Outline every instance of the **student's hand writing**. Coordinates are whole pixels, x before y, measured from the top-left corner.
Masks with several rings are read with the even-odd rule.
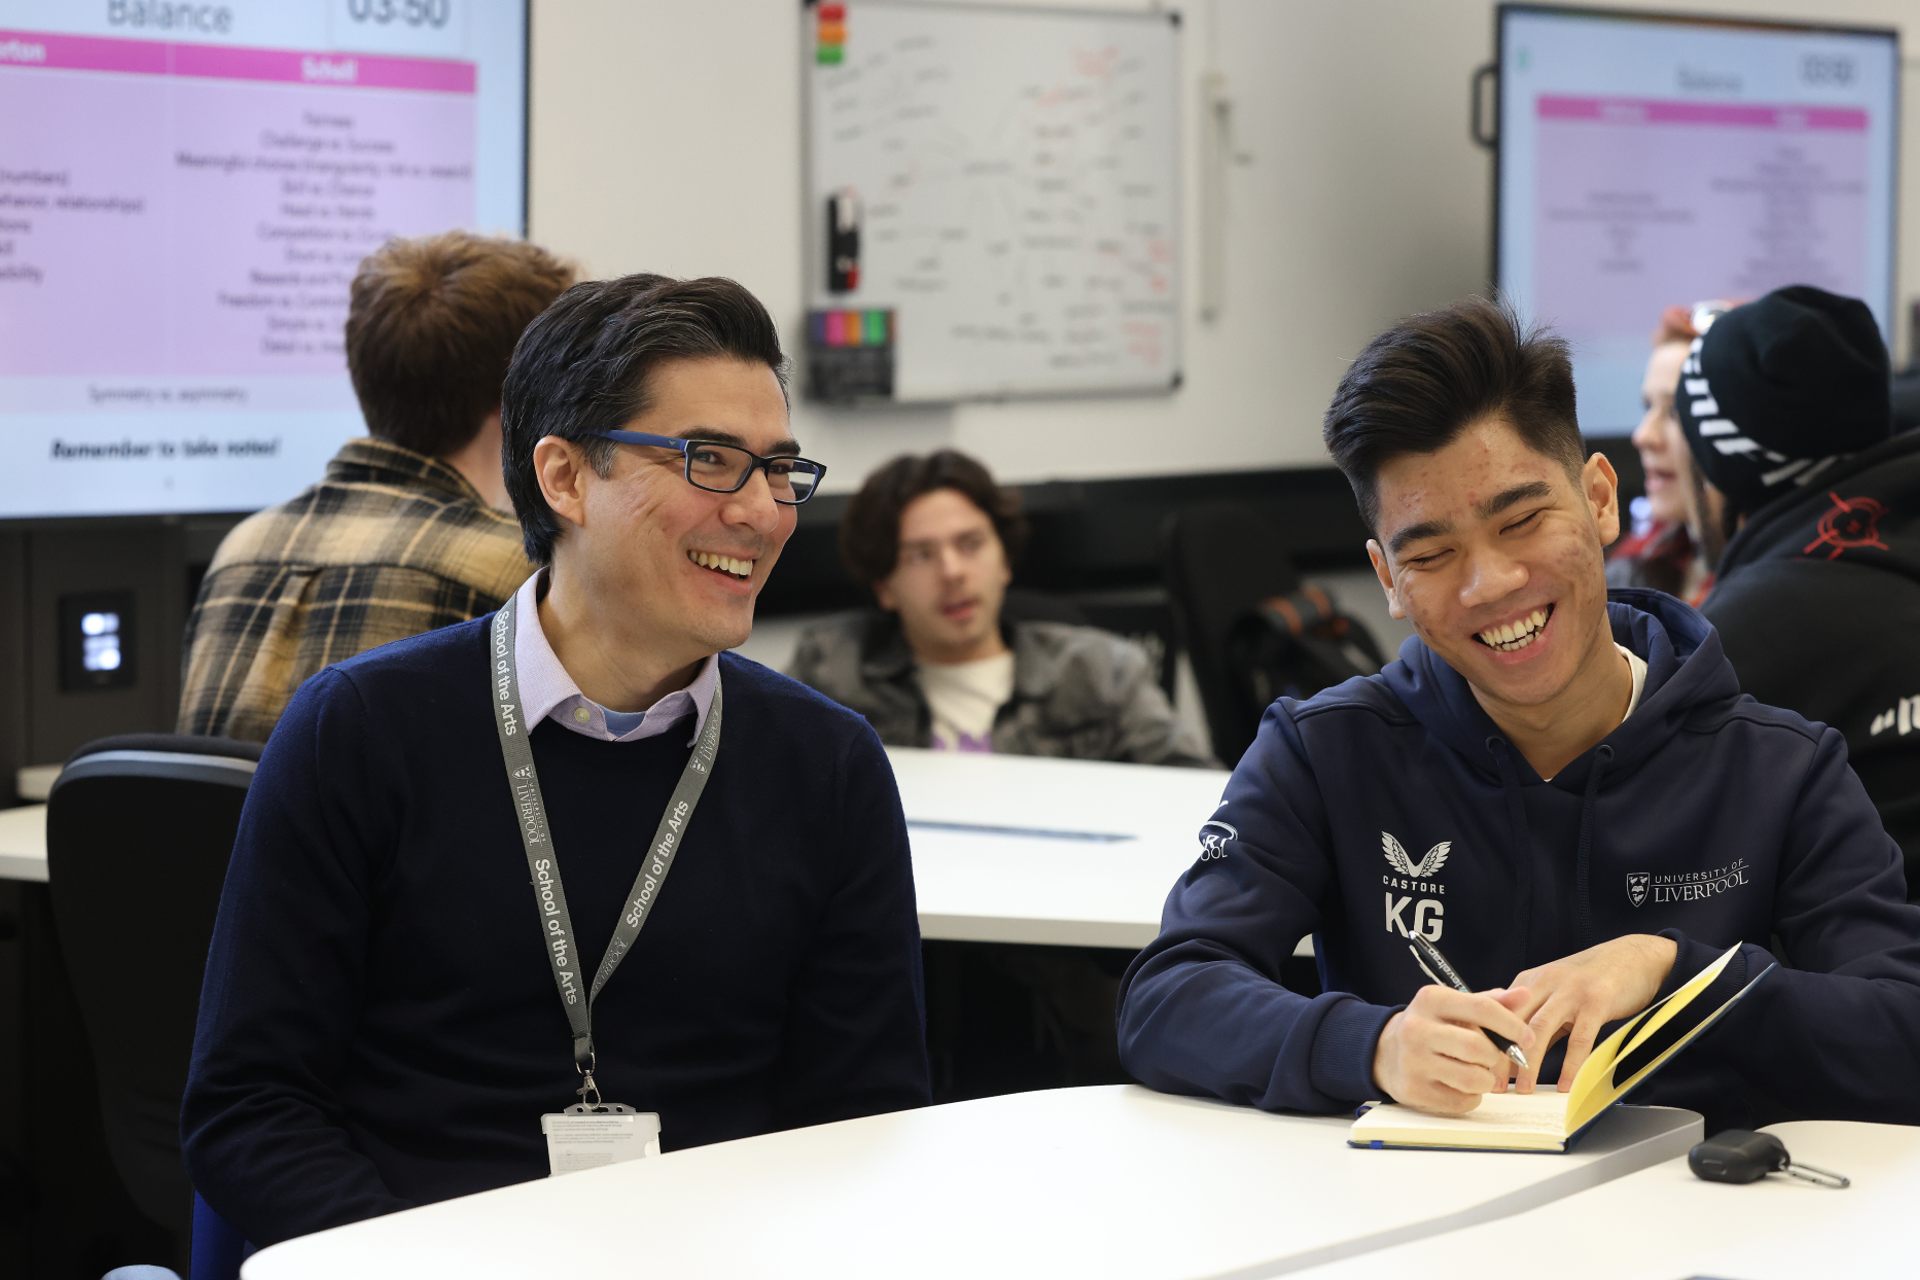
[[[1527,989],[1527,998],[1515,1007],[1520,1016],[1528,1020],[1539,1052],[1529,1051],[1530,1067],[1517,1073],[1516,1088],[1523,1093],[1532,1091],[1548,1048],[1565,1034],[1568,1042],[1557,1087],[1565,1092],[1591,1051],[1603,1024],[1638,1012],[1653,1000],[1673,965],[1678,949],[1671,939],[1642,934],[1620,937],[1517,975],[1512,987]]]
[[[1376,1045],[1372,1067],[1374,1083],[1396,1102],[1437,1113],[1455,1116],[1473,1110],[1485,1093],[1503,1086],[1513,1063],[1484,1034],[1488,1028],[1508,1037],[1530,1054],[1534,1037],[1516,1008],[1530,998],[1524,989],[1465,994],[1436,984],[1422,987],[1410,1003],[1387,1022]]]

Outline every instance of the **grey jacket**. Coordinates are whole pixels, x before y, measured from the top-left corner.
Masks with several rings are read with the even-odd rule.
[[[995,753],[1218,768],[1200,739],[1177,719],[1142,650],[1122,637],[1093,628],[1043,622],[1019,622],[1004,627],[1014,656],[1013,699],[999,709],[991,737]],[[885,744],[924,748],[931,743],[931,713],[915,674],[915,661],[893,614],[869,610],[824,621],[803,631],[789,674],[866,717]]]

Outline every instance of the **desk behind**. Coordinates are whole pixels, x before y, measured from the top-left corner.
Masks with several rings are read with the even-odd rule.
[[[510,1187],[317,1234],[261,1251],[242,1268],[244,1280],[409,1279],[426,1271],[477,1280],[536,1275],[666,1275],[678,1277],[980,1277],[1002,1275],[1095,1275],[1120,1279],[1268,1274],[1523,1210],[1675,1156],[1697,1139],[1700,1121],[1692,1112],[1618,1108],[1568,1156],[1362,1151],[1345,1146],[1346,1118],[1277,1116],[1214,1102],[1160,1095],[1131,1085],[1009,1095],[786,1132]]]
[[[1166,894],[1196,856],[1196,831],[1214,810],[1229,775],[1225,771],[889,748],[908,823],[923,937],[939,940],[1029,943],[1138,949],[1156,937]]]
[[[923,936],[938,940],[1140,948],[1156,936],[1164,896],[1194,858],[1196,829],[1214,809],[1228,776],[1224,771],[1013,757],[973,756],[895,748],[890,753],[908,819]],[[0,810],[0,879],[47,882],[46,805]]]
[[[48,798],[53,784],[64,766],[58,764],[23,766],[16,771],[16,788],[22,800],[29,802],[41,802]]]
[[[959,753],[895,747],[887,749],[909,821],[1048,833],[1093,840],[1143,839],[1177,832],[1190,852],[1195,831],[1215,810],[1230,774],[1226,771],[1036,757]]]
[[[44,883],[48,881],[46,846],[46,804],[38,804],[0,810],[0,879],[5,879]]]
[[[1138,950],[1157,936],[1162,905],[1170,888],[1194,858],[1192,836],[1109,844],[909,826],[921,935],[931,940],[1049,944]]]

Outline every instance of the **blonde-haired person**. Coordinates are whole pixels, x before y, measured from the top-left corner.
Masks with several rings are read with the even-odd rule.
[[[1724,541],[1703,517],[1699,480],[1676,413],[1675,392],[1690,343],[1698,336],[1694,318],[1698,308],[1666,307],[1656,328],[1642,386],[1643,416],[1630,438],[1642,461],[1646,520],[1613,548],[1606,567],[1609,587],[1643,587],[1661,590],[1697,606],[1711,587],[1713,562]],[[1700,304],[1714,309],[1725,304]]]

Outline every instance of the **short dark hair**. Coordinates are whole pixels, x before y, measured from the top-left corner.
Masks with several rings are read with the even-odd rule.
[[[849,503],[840,522],[839,541],[843,560],[853,577],[869,588],[891,575],[898,561],[902,512],[915,499],[939,489],[954,489],[988,516],[1011,566],[1025,546],[1028,528],[1017,494],[998,485],[982,463],[956,450],[942,449],[923,456],[901,455],[872,472]]]
[[[581,444],[588,465],[603,476],[609,474],[615,443],[594,433],[631,421],[650,407],[649,373],[665,360],[723,357],[769,366],[786,396],[787,368],[774,323],[764,307],[746,288],[729,279],[715,277],[681,280],[645,273],[577,284],[559,297],[521,336],[506,374],[502,401],[503,463],[506,485],[521,524],[528,557],[537,565],[548,564],[562,527],[541,493],[533,462],[534,447],[543,437],[553,436]]]
[[[471,442],[488,416],[500,407],[502,382],[514,347],[526,325],[575,280],[574,266],[535,244],[456,231],[426,237],[390,240],[361,263],[351,285],[344,343],[348,369],[369,433],[432,458],[453,454]]]
[[[1372,340],[1353,362],[1336,390],[1323,421],[1323,439],[1338,468],[1346,475],[1368,529],[1375,530],[1378,513],[1376,481],[1380,468],[1397,456],[1438,452],[1476,422],[1496,414],[1508,422],[1531,449],[1558,461],[1577,477],[1585,456],[1579,429],[1568,343],[1541,327],[1525,329],[1507,302],[1474,296],[1446,308],[1412,316]]]

